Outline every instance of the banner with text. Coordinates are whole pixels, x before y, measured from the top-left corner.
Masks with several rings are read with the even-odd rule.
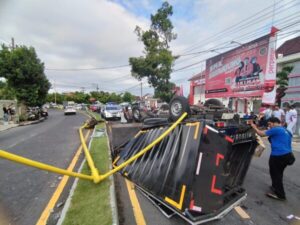
[[[206,61],[206,87],[205,98],[232,97],[237,97],[241,98],[248,97],[261,97],[265,96],[266,103],[272,104],[271,102],[275,103],[275,98],[272,97],[274,92],[276,93],[275,89],[276,81],[276,58],[275,54],[276,36],[271,34],[267,35],[250,42],[230,51],[221,54],[211,58]]]

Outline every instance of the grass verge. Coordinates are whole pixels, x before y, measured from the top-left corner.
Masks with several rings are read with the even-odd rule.
[[[87,112],[90,116],[94,117],[97,121],[103,121],[103,119],[102,119],[100,114],[95,112],[90,111],[89,109]]]
[[[79,180],[76,188],[72,197],[71,203],[64,220],[63,225],[92,225],[96,224],[107,225],[112,225],[112,213],[110,203],[110,189],[111,181],[107,179],[98,184],[94,184],[93,182],[84,180]],[[96,166],[101,174],[109,170],[109,166],[110,162],[108,150],[107,139],[106,135],[101,137],[94,138],[92,142],[90,152]],[[90,171],[86,162],[85,162],[81,173],[90,174]],[[100,124],[95,128],[103,128],[105,124]]]

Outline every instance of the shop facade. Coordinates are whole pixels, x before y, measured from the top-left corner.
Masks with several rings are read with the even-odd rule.
[[[271,33],[250,42],[244,44],[239,47],[211,58],[206,61],[205,81],[205,99],[215,98],[218,99],[227,107],[238,113],[249,113],[252,111],[258,113],[262,103],[271,105],[275,104],[276,90],[276,33],[276,29],[273,27]]]

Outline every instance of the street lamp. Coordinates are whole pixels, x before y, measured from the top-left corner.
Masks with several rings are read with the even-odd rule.
[[[239,45],[242,46],[243,46],[243,44],[239,42],[233,40],[229,43],[231,44],[235,44],[234,43]]]
[[[221,52],[214,50],[210,50],[211,52],[215,52],[216,53],[221,54]]]

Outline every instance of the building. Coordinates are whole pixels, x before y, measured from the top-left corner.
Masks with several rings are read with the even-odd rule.
[[[199,101],[201,102],[205,102],[205,71],[203,71],[195,75],[191,78],[189,79],[190,83],[190,88],[189,101],[190,105],[196,105]]]
[[[298,112],[298,116],[296,130],[296,134],[300,136],[300,120],[299,116],[300,110],[300,36],[295,38],[287,41],[280,46],[277,50],[277,65],[278,71],[281,71],[284,67],[292,65],[293,69],[289,75],[288,86],[287,90],[285,92],[286,95],[281,99],[281,103],[284,108],[288,104],[295,106]]]
[[[244,44],[238,47],[210,58],[206,60],[206,70],[194,76],[190,80],[190,104],[196,104],[199,100],[204,102],[204,100],[213,98],[219,100],[227,107],[238,113],[250,113],[251,111],[258,113],[262,103],[271,105],[275,103],[276,91],[276,35],[277,29],[272,26],[271,33]]]

